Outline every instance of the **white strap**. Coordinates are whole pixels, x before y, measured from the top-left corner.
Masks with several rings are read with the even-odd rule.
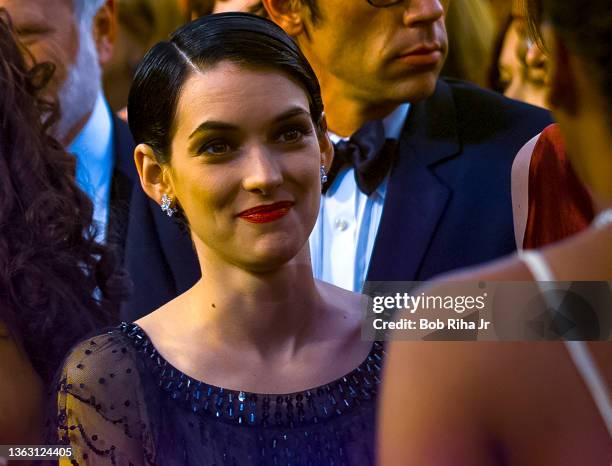
[[[565,341],[566,347],[574,363],[588,388],[595,403],[602,417],[610,435],[612,438],[612,404],[609,391],[603,378],[595,362],[589,349],[584,341]]]
[[[610,397],[610,393],[588,347],[584,341],[563,341],[566,347],[572,360],[585,383],[602,417],[610,435],[612,436],[612,403]],[[547,282],[554,281],[555,277],[552,271],[540,253],[535,251],[524,251],[519,251],[519,259],[523,261],[535,279],[539,282]],[[542,283],[538,284],[543,293],[547,287]],[[546,303],[556,309],[558,303]]]
[[[528,250],[530,251],[521,250],[518,254],[519,258],[523,261],[536,281],[554,281],[555,279],[554,274],[542,256],[539,252]]]
[[[519,259],[523,261],[536,281],[538,286],[547,305],[552,309],[557,309],[561,306],[563,298],[562,294],[558,293],[548,293],[548,291],[559,289],[554,282],[555,278],[553,273],[541,253],[532,250],[526,251],[521,249],[518,253]]]

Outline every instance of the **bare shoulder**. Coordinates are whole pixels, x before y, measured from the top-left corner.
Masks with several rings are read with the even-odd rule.
[[[558,243],[548,246],[541,251],[553,271],[556,278],[561,281],[605,281],[612,282],[612,248],[608,247],[612,240],[612,228],[604,228],[600,229],[590,228]]]

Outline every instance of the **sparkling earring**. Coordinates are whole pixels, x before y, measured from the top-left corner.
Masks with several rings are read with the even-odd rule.
[[[321,184],[325,184],[326,183],[328,179],[326,171],[324,165],[320,165],[320,170]]]
[[[172,217],[177,211],[177,209],[172,207],[172,198],[166,194],[162,195],[161,203],[161,207],[162,211],[166,213],[169,217]]]

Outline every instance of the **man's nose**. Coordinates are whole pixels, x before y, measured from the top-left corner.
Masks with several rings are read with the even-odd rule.
[[[433,23],[443,17],[444,13],[444,7],[440,0],[409,0],[405,8],[403,20],[406,26],[413,26],[423,23],[421,24]]]

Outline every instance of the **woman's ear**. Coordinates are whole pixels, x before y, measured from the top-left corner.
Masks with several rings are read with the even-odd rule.
[[[134,159],[141,183],[142,188],[149,197],[159,204],[161,204],[162,195],[166,194],[173,198],[172,188],[167,167],[159,163],[151,146],[144,144],[138,144],[134,151]]]
[[[326,118],[323,112],[319,121],[317,130],[320,149],[321,155],[321,163],[325,168],[326,171],[329,171],[332,162],[334,151],[333,145],[328,135]]]

